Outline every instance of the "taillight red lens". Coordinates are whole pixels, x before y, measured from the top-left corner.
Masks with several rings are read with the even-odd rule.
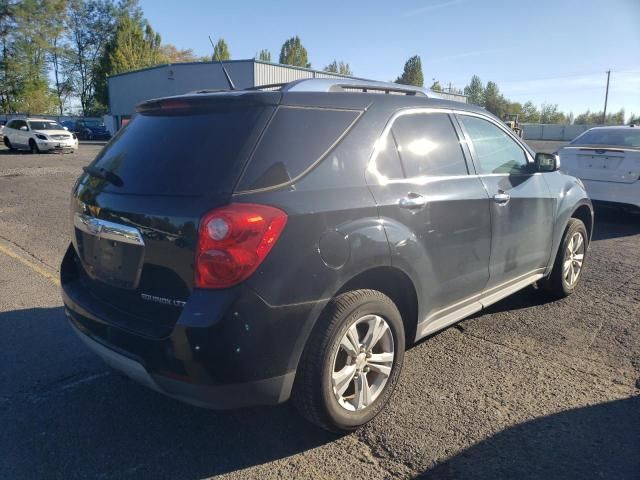
[[[200,223],[198,244],[196,253],[195,286],[201,288],[226,288],[237,284],[249,277],[257,268],[267,255],[279,237],[287,222],[287,214],[279,209],[269,206],[253,204],[231,204],[231,205],[213,210],[205,215]]]

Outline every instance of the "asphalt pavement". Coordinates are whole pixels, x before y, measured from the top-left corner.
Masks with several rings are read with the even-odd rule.
[[[218,412],[190,407],[150,391],[107,367],[82,345],[65,323],[56,272],[70,236],[69,192],[82,167],[98,153],[99,145],[82,145],[77,153],[65,155],[12,154],[0,147],[0,479],[73,478],[121,479],[132,478],[196,479],[217,476],[224,478],[401,478],[470,479],[639,478],[640,459],[640,217],[616,211],[598,210],[595,232],[580,289],[571,297],[550,303],[532,286],[415,346],[407,352],[401,380],[389,406],[371,424],[348,436],[334,436],[305,423],[289,405]],[[558,143],[531,143],[536,150],[555,151]]]

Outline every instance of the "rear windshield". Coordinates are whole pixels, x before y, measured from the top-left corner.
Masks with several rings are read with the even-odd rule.
[[[246,106],[173,114],[162,114],[144,113],[137,116],[105,147],[91,165],[109,171],[121,178],[121,186],[103,185],[104,191],[152,195],[173,195],[196,196],[231,190],[234,182],[241,169],[246,151],[254,144],[257,132],[269,106]]]
[[[611,129],[594,129],[586,132],[570,143],[573,145],[588,145],[609,146],[632,147],[640,147],[640,130],[636,131],[632,129],[621,129],[617,130]]]

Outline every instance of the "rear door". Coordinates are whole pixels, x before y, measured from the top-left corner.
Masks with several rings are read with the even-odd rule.
[[[481,181],[468,166],[465,157],[466,147],[460,142],[459,134],[448,111],[417,109],[402,111],[395,115],[379,141],[367,171],[368,183],[378,205],[391,248],[392,263],[412,273],[412,279],[417,287],[421,308],[418,331],[419,338],[437,323],[450,323],[447,316],[466,308],[477,310],[477,298],[489,279],[490,229],[490,217],[488,196]]]
[[[527,151],[503,125],[487,116],[468,113],[458,113],[458,118],[467,138],[478,174],[491,200],[491,214],[492,234],[490,268],[490,277],[485,294],[503,296],[505,289],[517,289],[520,283],[531,283],[533,276],[539,276],[547,265],[550,257],[556,197],[551,194],[542,174],[534,172],[532,165],[533,160]]]

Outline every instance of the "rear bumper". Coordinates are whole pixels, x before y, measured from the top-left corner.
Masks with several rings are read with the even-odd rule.
[[[289,398],[298,362],[308,335],[322,305],[316,302],[277,307],[270,305],[251,290],[243,286],[221,290],[194,290],[171,329],[138,328],[132,315],[97,300],[76,274],[68,251],[61,267],[62,295],[66,314],[72,326],[86,344],[111,365],[146,386],[191,404],[212,408],[234,408],[255,405],[269,405],[284,402]]]
[[[228,409],[263,404],[274,404],[284,402],[289,396],[295,375],[295,371],[284,375],[246,383],[223,385],[203,385],[193,384],[156,375],[151,375],[140,362],[108,347],[100,342],[87,335],[77,328],[75,323],[71,320],[71,327],[87,347],[99,356],[109,365],[113,368],[120,371],[135,381],[147,387],[188,404],[200,407],[218,409]]]
[[[582,180],[589,196],[592,200],[597,201],[631,205],[640,208],[640,180],[633,183],[626,183],[586,180]]]

